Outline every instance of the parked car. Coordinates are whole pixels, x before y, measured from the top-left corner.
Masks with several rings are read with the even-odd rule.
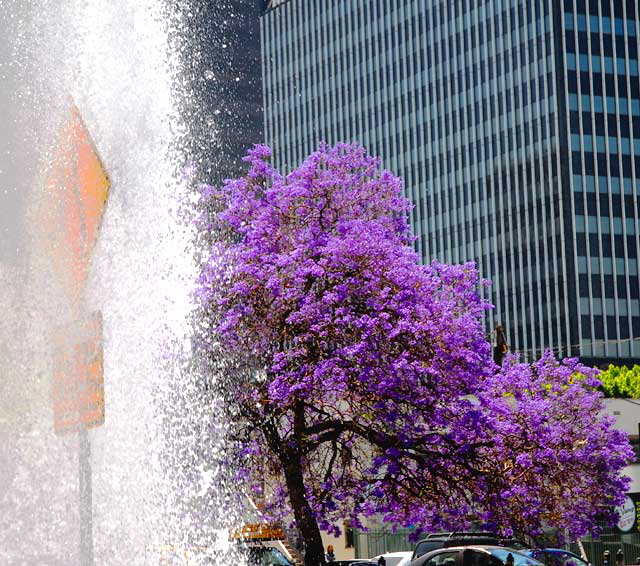
[[[371,560],[377,564],[380,558],[380,557],[384,557],[386,566],[407,566],[411,563],[412,553],[411,551],[401,551],[399,552],[395,552],[387,553],[375,556]]]
[[[342,560],[334,561],[329,563],[329,566],[377,566],[377,562],[375,562],[369,559],[365,559],[353,558],[354,559]]]
[[[530,549],[523,552],[541,562],[547,566],[590,566],[589,563],[574,553],[564,549],[552,548],[545,548],[541,549]]]
[[[517,549],[528,548],[525,544],[516,539],[504,539],[492,532],[474,531],[469,532],[433,533],[422,539],[417,543],[412,555],[412,562],[429,551],[445,547],[472,545],[483,545],[506,546]]]
[[[411,562],[411,566],[545,566],[535,559],[512,548],[502,546],[482,545],[466,545],[455,547],[445,547],[427,553]]]

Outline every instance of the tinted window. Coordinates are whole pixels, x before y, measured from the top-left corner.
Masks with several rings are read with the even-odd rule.
[[[520,553],[511,550],[507,548],[503,549],[492,549],[490,553],[501,561],[506,564],[508,554],[512,554],[514,561],[514,566],[541,566],[541,563],[534,559],[530,557]]]
[[[442,547],[443,543],[440,541],[422,541],[418,543],[418,544],[415,550],[415,558],[419,557],[430,551],[437,549]]]
[[[249,564],[252,566],[290,566],[291,564],[283,554],[277,548],[258,548],[249,548]]]
[[[446,551],[437,554],[431,557],[425,564],[425,566],[456,566],[456,559],[459,551]]]
[[[463,566],[503,566],[502,562],[495,557],[485,552],[481,552],[476,550],[465,550],[463,558]]]
[[[576,556],[565,552],[554,552],[542,551],[538,554],[532,555],[538,560],[542,562],[547,566],[587,566],[585,562]]]

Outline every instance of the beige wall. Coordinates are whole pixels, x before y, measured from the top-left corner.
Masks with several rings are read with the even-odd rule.
[[[640,413],[640,399],[605,399],[606,412],[614,417],[616,421],[616,427],[627,432],[630,436],[637,437],[639,433]],[[625,469],[625,474],[631,478],[632,483],[629,489],[630,494],[640,492],[640,464],[636,463],[629,466]]]

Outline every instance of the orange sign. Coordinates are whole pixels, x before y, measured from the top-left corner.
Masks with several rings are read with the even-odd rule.
[[[52,341],[54,348],[52,394],[55,432],[61,434],[85,428],[96,427],[104,423],[103,351],[102,346],[102,318],[99,312],[95,312],[89,319],[59,328],[54,332]]]
[[[40,211],[39,219],[42,223],[44,242],[49,247],[53,266],[70,300],[77,304],[80,300],[86,284],[92,256],[108,194],[109,180],[77,108],[73,105],[68,118],[61,131],[47,172],[46,185],[48,196]]]
[[[46,198],[41,200],[37,216],[41,240],[52,268],[66,295],[74,318],[80,321],[55,330],[52,337],[53,355],[53,370],[52,393],[55,431],[60,434],[86,427],[96,427],[104,422],[104,408],[102,330],[101,314],[83,315],[82,300],[108,194],[109,180],[77,108],[73,105],[61,130],[46,172]]]
[[[230,540],[253,541],[285,540],[286,536],[282,527],[265,523],[256,523],[254,524],[247,524],[237,530],[230,533]]]

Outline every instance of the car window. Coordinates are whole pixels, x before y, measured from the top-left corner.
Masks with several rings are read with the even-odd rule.
[[[419,557],[431,551],[442,547],[443,545],[442,541],[431,541],[425,540],[427,541],[420,541],[416,547],[414,555],[414,559]]]
[[[247,552],[249,558],[248,563],[252,566],[291,566],[291,562],[276,548],[270,547],[250,547]]]
[[[540,562],[530,557],[515,551],[511,549],[505,548],[497,548],[491,550],[491,554],[495,557],[499,559],[502,563],[506,564],[508,555],[511,554],[514,560],[514,566],[541,566]]]
[[[456,562],[458,551],[451,551],[449,552],[445,552],[439,553],[430,558],[426,563],[425,566],[456,566]]]
[[[291,563],[288,560],[278,549],[271,548],[263,554],[262,559],[262,564],[265,566],[290,566]]]
[[[532,555],[538,560],[542,562],[547,566],[585,566],[588,564],[578,557],[566,552],[556,551],[550,552],[542,551]]]
[[[503,566],[503,562],[496,557],[486,552],[482,552],[475,550],[465,550],[463,557],[463,566]]]

